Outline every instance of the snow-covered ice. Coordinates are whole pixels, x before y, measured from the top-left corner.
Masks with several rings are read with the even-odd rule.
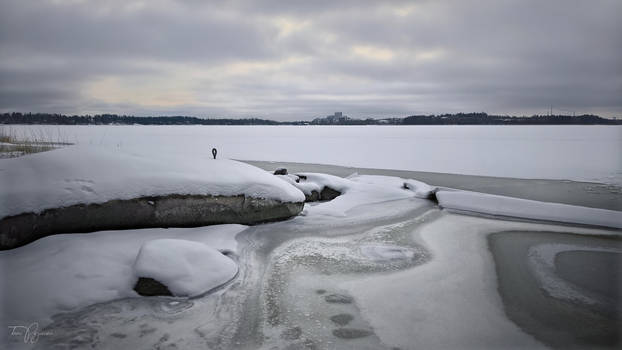
[[[0,261],[2,282],[1,295],[4,300],[0,323],[6,324],[6,321],[19,320],[31,322],[36,319],[42,326],[49,322],[49,317],[57,313],[68,311],[96,303],[121,298],[138,296],[132,289],[136,280],[133,268],[138,252],[144,243],[151,240],[169,238],[197,242],[222,251],[237,252],[236,235],[248,227],[241,225],[216,225],[207,227],[105,231],[83,234],[65,234],[49,236],[19,248],[0,252]]]
[[[101,347],[143,343],[148,337],[155,344],[166,335],[178,348],[223,341],[224,347],[246,340],[246,346],[268,334],[261,311],[269,308],[258,295],[265,292],[281,317],[304,327],[292,333],[300,336],[299,346],[304,339],[377,347],[465,348],[544,347],[507,317],[498,289],[494,262],[485,237],[492,233],[513,230],[567,232],[570,226],[556,226],[551,221],[621,228],[618,212],[443,189],[436,194],[442,207],[462,212],[550,221],[544,223],[509,221],[455,214],[439,209],[425,199],[436,187],[410,179],[355,174],[347,178],[305,172],[306,180],[296,184],[293,177],[279,176],[237,162],[223,159],[213,160],[207,150],[218,146],[219,156],[249,159],[276,159],[376,167],[461,172],[477,169],[484,175],[573,178],[577,160],[561,157],[558,165],[551,161],[560,155],[547,149],[538,161],[523,169],[524,157],[537,155],[530,143],[538,145],[592,143],[594,128],[581,140],[574,128],[565,129],[574,140],[558,133],[557,129],[508,128],[501,131],[512,137],[498,140],[488,134],[496,128],[390,128],[391,139],[383,128],[347,128],[105,127],[64,128],[77,132],[77,146],[0,162],[2,187],[0,217],[58,206],[173,193],[234,195],[239,194],[289,201],[304,201],[304,194],[328,186],[343,193],[332,201],[306,204],[302,215],[284,222],[253,226],[223,225],[199,228],[152,229],[54,235],[0,254],[3,308],[0,323],[37,320],[44,327],[52,315],[68,312],[65,321],[76,316],[91,333],[76,330],[75,336]],[[122,299],[138,296],[132,289],[138,275],[162,280],[175,294],[196,295],[229,280],[239,267],[218,251],[237,252],[240,266],[238,281],[215,293],[187,303],[189,311],[168,319],[147,305],[154,298]],[[350,313],[353,327],[369,332],[369,338],[346,340],[333,337],[329,316]],[[583,164],[575,179],[608,178],[613,166],[589,159],[587,152],[574,154]],[[572,232],[583,235],[617,235],[619,231],[572,226]],[[319,291],[343,295],[352,303],[335,305],[325,302]],[[56,321],[51,326],[59,335],[51,343],[64,341],[63,336],[75,331]],[[140,339],[138,330],[113,337],[126,327],[137,330],[144,322],[153,332]],[[618,142],[607,130],[603,143],[591,148],[591,152]],[[285,343],[277,326],[270,341],[277,347]],[[126,325],[127,310],[142,321]],[[532,262],[543,256],[547,249],[535,251]],[[482,151],[490,152],[490,162],[481,158]],[[307,309],[309,315],[286,311]],[[368,141],[376,134],[381,136],[377,143]],[[106,301],[93,309],[84,307]],[[320,345],[332,349],[331,342]]]
[[[260,169],[244,163],[226,159],[213,159],[205,155],[170,152],[144,151],[133,151],[123,148],[117,148],[80,145],[17,158],[5,159],[0,162],[0,218],[18,214],[84,203],[101,203],[116,199],[131,199],[140,197],[175,194],[218,195],[228,196],[243,195],[250,197],[274,199],[285,202],[304,202],[304,195],[297,189]]]
[[[134,265],[134,272],[136,277],[146,277],[154,279],[162,283],[176,296],[195,296],[204,293],[225,283],[233,278],[238,271],[237,264],[217,250],[202,243],[179,239],[158,239],[145,242],[141,247]]]
[[[375,275],[341,283],[340,287],[348,291],[354,298],[363,315],[386,345],[407,349],[415,347],[424,349],[545,348],[542,344],[526,333],[506,317],[503,304],[497,290],[497,280],[494,263],[485,238],[489,233],[512,230],[567,232],[568,227],[495,220],[451,214],[444,215],[428,224],[423,224],[413,232],[413,239],[421,242],[431,251],[432,259],[427,263],[414,268],[385,275]],[[608,231],[574,227],[572,231],[581,234],[612,234]]]
[[[560,222],[580,224],[604,226],[616,228],[622,228],[622,213],[618,211],[544,202],[466,191],[454,191],[442,190],[436,193],[439,203],[443,208],[491,215]]]
[[[62,140],[83,145],[102,145],[128,149],[150,148],[160,152],[209,153],[212,147],[218,148],[219,157],[237,159],[328,164],[368,168],[410,170],[463,174],[538,179],[562,179],[622,184],[622,159],[619,154],[622,144],[622,126],[368,126],[111,126],[12,126],[16,136],[38,134],[60,135]]]

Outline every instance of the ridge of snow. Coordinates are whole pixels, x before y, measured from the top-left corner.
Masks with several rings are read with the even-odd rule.
[[[38,213],[46,209],[82,204],[102,203],[117,199],[125,200],[142,197],[175,194],[198,195],[220,195],[225,196],[244,195],[250,197],[272,199],[284,202],[304,202],[304,196],[299,190],[260,169],[245,163],[226,159],[212,159],[210,154],[202,157],[195,154],[155,152],[138,153],[120,148],[111,148],[81,145],[10,159],[3,159],[0,163],[0,218],[30,212]]]
[[[439,204],[444,208],[465,211],[474,212],[491,215],[569,223],[602,226],[617,228],[622,228],[622,212],[611,210],[569,205],[558,203],[544,202],[510,197],[466,191],[455,191],[443,190],[436,193]]]

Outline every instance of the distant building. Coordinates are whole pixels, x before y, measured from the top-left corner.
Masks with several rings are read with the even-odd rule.
[[[313,124],[325,125],[328,124],[341,124],[352,119],[345,115],[344,116],[342,112],[336,112],[332,115],[329,115],[323,118],[316,118],[310,123]]]
[[[342,112],[335,112],[334,115],[330,115],[325,118],[326,122],[329,123],[335,124],[336,123],[340,123],[345,121],[349,119],[348,117],[343,115]]]

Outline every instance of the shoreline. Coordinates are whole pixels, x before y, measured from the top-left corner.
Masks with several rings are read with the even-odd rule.
[[[568,180],[528,179],[456,174],[401,170],[350,167],[325,164],[267,161],[238,160],[271,172],[280,167],[286,168],[290,173],[305,172],[318,172],[342,177],[346,177],[354,173],[369,175],[380,175],[414,179],[436,186],[497,195],[547,202],[558,203],[610,210],[622,211],[622,188],[616,185]]]

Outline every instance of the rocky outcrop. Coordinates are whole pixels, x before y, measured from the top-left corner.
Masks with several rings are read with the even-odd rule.
[[[305,194],[305,202],[328,201],[333,199],[341,195],[342,193],[334,189],[324,186],[320,192],[316,191],[317,190],[312,190],[310,194]]]
[[[310,192],[312,193],[310,194],[306,194],[305,192],[305,202],[315,202],[320,200],[320,194],[318,191],[314,190]]]
[[[320,194],[320,200],[331,200],[341,195],[341,192],[327,186],[324,186],[321,191]]]
[[[144,277],[139,277],[133,289],[141,296],[173,296],[173,295],[167,286],[156,280],[152,278]]]
[[[40,238],[51,234],[89,232],[101,230],[129,229],[155,227],[187,227],[234,223],[241,224],[253,224],[286,219],[300,213],[304,206],[304,202],[281,202],[277,200],[246,197],[242,195],[236,196],[176,195],[145,197],[127,200],[114,200],[99,204],[83,204],[45,210],[40,213],[27,213],[1,218],[0,223],[0,250],[12,249],[26,244]]]

